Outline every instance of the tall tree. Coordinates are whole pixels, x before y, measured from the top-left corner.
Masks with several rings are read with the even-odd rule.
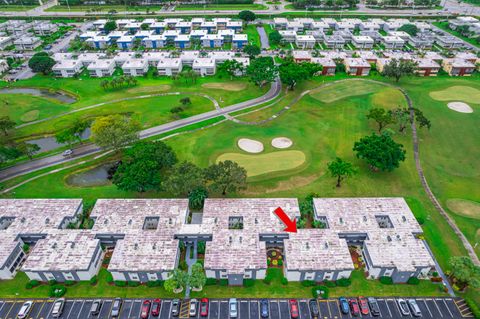
[[[401,77],[406,76],[413,75],[417,69],[417,63],[413,61],[407,60],[401,60],[393,59],[385,65],[382,73],[384,76],[394,78],[397,83]]]
[[[270,83],[274,81],[278,74],[278,67],[274,63],[272,57],[260,57],[253,60],[250,64],[247,69],[247,74],[254,83],[261,87],[267,83]]]
[[[191,191],[205,186],[205,181],[203,171],[202,169],[190,162],[185,161],[173,167],[163,185],[165,190],[171,193],[176,196],[185,196],[189,195]]]
[[[189,277],[187,273],[179,269],[175,269],[170,273],[170,277],[164,282],[164,287],[166,291],[171,292],[182,289],[183,290],[186,286],[188,282],[188,277]]]
[[[191,191],[190,192],[188,196],[189,200],[189,205],[191,209],[199,210],[203,208],[205,199],[208,198],[208,192],[206,188],[204,187],[199,187],[197,188],[196,188]]]
[[[45,75],[51,72],[52,69],[56,62],[46,52],[39,52],[31,57],[28,63],[28,64],[31,70],[36,73],[42,73]]]
[[[188,281],[191,286],[195,288],[200,289],[206,284],[206,277],[202,264],[198,262],[195,262],[191,267],[191,274],[189,275],[189,279]]]
[[[381,108],[373,108],[369,110],[369,112],[366,117],[373,120],[377,123],[378,127],[378,132],[381,133],[382,131],[387,125],[392,124],[396,121],[395,120],[391,112],[387,112],[385,109]]]
[[[138,132],[141,128],[140,124],[136,121],[128,117],[116,114],[97,118],[93,123],[91,128],[92,134],[92,141],[99,146],[105,149],[111,149],[116,151],[138,140]]]
[[[387,132],[379,135],[373,133],[372,135],[363,137],[358,141],[354,143],[353,151],[355,151],[357,157],[366,160],[372,170],[392,171],[395,168],[399,167],[400,162],[405,160],[406,151],[404,150],[403,145],[395,142]]]
[[[238,16],[239,16],[240,19],[248,23],[249,22],[253,21],[257,18],[256,17],[255,13],[249,10],[243,10],[245,11],[241,11]]]
[[[400,133],[404,133],[407,126],[410,121],[410,113],[408,109],[409,108],[407,108],[398,107],[394,109],[389,111],[393,119],[398,125],[398,130]]]
[[[151,190],[159,190],[162,182],[166,177],[167,172],[177,161],[176,155],[171,148],[161,141],[151,142],[142,141],[136,143],[129,148],[124,149],[121,163],[115,173],[112,181],[120,190],[143,192]]]
[[[480,267],[475,265],[469,257],[465,256],[455,256],[450,258],[449,263],[451,269],[451,275],[460,285],[469,286],[473,288],[480,288]]]
[[[416,108],[414,108],[414,113],[416,122],[418,123],[420,128],[427,127],[427,129],[430,129],[431,127],[431,121],[427,118],[426,118],[424,114],[420,109]]]
[[[117,25],[115,21],[116,20],[110,20],[105,23],[104,28],[105,33],[107,33],[107,34],[117,29]]]
[[[322,68],[319,64],[311,63],[295,63],[292,59],[288,59],[281,64],[279,68],[279,75],[282,82],[287,85],[287,89],[294,89],[297,84],[304,80],[307,80]]]
[[[73,143],[77,140],[76,136],[73,134],[71,129],[66,129],[56,133],[55,138],[57,143],[62,144],[67,144],[69,148],[71,147]]]
[[[8,136],[11,129],[15,128],[16,123],[15,122],[11,120],[9,116],[4,116],[0,117],[0,132],[1,130],[4,136]]]
[[[244,65],[240,62],[236,60],[226,60],[226,61],[221,64],[220,64],[219,68],[220,70],[224,70],[226,73],[230,75],[230,79],[232,80],[234,76],[243,74],[243,73],[245,69]]]
[[[268,36],[270,45],[276,45],[280,44],[283,38],[281,34],[280,34],[278,30],[273,30]]]
[[[350,163],[345,161],[340,158],[336,157],[335,161],[330,162],[327,164],[328,170],[329,170],[332,177],[336,177],[337,178],[337,182],[336,187],[341,187],[341,182],[348,177],[350,177],[357,173],[357,168],[353,166],[354,165]]]
[[[20,142],[22,143],[18,144],[17,148],[21,153],[25,155],[31,160],[33,159],[34,154],[36,154],[39,150],[40,152],[40,148],[37,144],[33,144],[25,142]]]
[[[257,56],[261,53],[261,49],[256,45],[254,44],[251,44],[244,46],[243,51],[246,54],[252,59]]]
[[[244,168],[240,166],[235,162],[229,160],[217,163],[210,166],[205,170],[205,176],[207,180],[207,184],[210,190],[220,193],[225,196],[228,192],[236,192],[237,190],[246,189],[246,184],[247,172]]]

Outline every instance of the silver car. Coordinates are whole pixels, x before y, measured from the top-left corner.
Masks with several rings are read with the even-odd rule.
[[[419,307],[415,300],[413,299],[408,299],[407,302],[409,307],[411,311],[411,314],[416,317],[420,317],[421,316],[421,312]]]
[[[118,317],[120,313],[120,311],[122,304],[122,299],[120,298],[115,298],[112,307],[111,312],[111,316],[114,317]]]
[[[33,302],[32,301],[28,301],[24,303],[20,309],[17,315],[17,318],[22,319],[27,318],[32,308],[33,304]]]
[[[401,299],[397,299],[397,303],[401,313],[404,316],[409,316],[410,314],[409,306],[405,300],[406,299],[399,298]]]
[[[60,298],[55,301],[52,308],[52,312],[51,313],[53,318],[57,318],[61,316],[62,315],[65,303],[65,298]]]
[[[237,318],[238,316],[238,306],[237,299],[235,298],[230,298],[229,301],[229,314],[230,318]]]
[[[191,299],[190,302],[190,306],[189,313],[190,317],[195,317],[197,313],[197,306],[198,302],[197,299]]]

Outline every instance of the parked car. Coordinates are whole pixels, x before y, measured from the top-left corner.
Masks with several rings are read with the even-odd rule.
[[[269,316],[269,304],[267,299],[264,299],[260,300],[260,313],[262,318],[268,318]]]
[[[362,315],[368,315],[369,313],[368,302],[366,298],[362,296],[361,296],[358,298],[360,311]]]
[[[52,47],[52,45],[46,45],[44,48],[44,50],[50,50]]]
[[[299,312],[298,303],[295,299],[291,299],[290,301],[289,299],[290,311],[290,315],[292,319],[297,319],[299,316]]]
[[[141,309],[140,318],[143,319],[147,319],[149,315],[150,311],[151,304],[150,300],[144,300]]]
[[[238,316],[238,306],[237,299],[235,298],[230,298],[229,301],[229,312],[230,318],[237,318]]]
[[[205,317],[207,317],[208,316],[209,302],[207,298],[202,298],[200,302],[200,316]]]
[[[53,318],[57,318],[61,316],[62,315],[65,303],[65,298],[60,298],[55,301],[53,305],[51,314]]]
[[[400,309],[400,311],[402,314],[402,315],[406,316],[410,315],[410,311],[406,301],[404,300],[406,299],[399,298],[401,299],[397,299],[397,303]]]
[[[123,302],[121,298],[115,298],[113,302],[113,303],[111,311],[111,316],[114,317],[118,317],[120,313],[121,307]]]
[[[339,299],[340,309],[343,314],[348,314],[350,310],[349,308],[349,304],[346,298],[344,297],[340,297]]]
[[[179,315],[180,301],[179,299],[173,299],[172,302],[172,307],[171,312],[172,316],[178,317],[177,316]]]
[[[311,299],[309,302],[309,304],[310,312],[313,319],[318,318],[319,314],[320,315],[317,301],[315,299]]]
[[[189,313],[190,317],[195,317],[197,312],[197,305],[198,303],[197,299],[191,299],[190,302],[190,306]]]
[[[93,301],[90,311],[90,315],[93,316],[97,316],[99,314],[102,304],[102,300],[98,299],[97,299]]]
[[[380,316],[380,309],[378,303],[376,299],[372,297],[369,297],[368,299],[369,309],[370,307],[370,312],[372,316]]]
[[[411,314],[416,317],[420,317],[422,315],[419,307],[417,303],[414,299],[408,299],[407,302],[409,307],[411,311]]]
[[[19,311],[16,318],[23,319],[27,318],[32,308],[33,304],[33,302],[31,301],[26,301],[22,306]]]
[[[71,149],[69,149],[65,151],[61,154],[65,157],[69,156],[73,154],[73,150]]]
[[[161,304],[161,300],[159,299],[154,299],[151,306],[151,315],[154,316],[159,316],[160,312]]]
[[[352,316],[359,316],[360,314],[360,309],[357,300],[358,299],[352,298],[349,300],[350,309]]]

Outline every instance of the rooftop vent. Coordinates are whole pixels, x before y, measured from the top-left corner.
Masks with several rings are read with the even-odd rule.
[[[50,219],[48,218],[45,219],[45,223],[47,226],[50,222]]]
[[[137,250],[138,250],[138,243],[135,243],[134,245],[134,249]]]
[[[340,216],[339,221],[342,225],[343,223],[343,218],[341,217]]]
[[[132,224],[132,220],[131,218],[128,222],[128,225],[131,225]]]
[[[20,221],[21,223],[25,223],[26,220],[25,217],[22,217]]]
[[[391,236],[387,236],[387,241],[389,242],[393,241],[392,240]]]
[[[75,248],[75,242],[72,242],[70,246],[72,249]]]
[[[327,243],[326,241],[324,247],[325,245],[325,249],[328,249],[329,247],[328,241]]]

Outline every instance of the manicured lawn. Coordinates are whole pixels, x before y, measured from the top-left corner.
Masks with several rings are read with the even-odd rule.
[[[255,25],[249,24],[251,25],[246,26],[244,29],[243,33],[246,33],[248,36],[248,40],[250,44],[253,44],[259,46],[257,47],[261,47],[261,44],[260,37],[257,30]]]
[[[268,9],[268,7],[264,5],[260,4],[214,4],[206,5],[196,4],[194,5],[179,5],[175,7],[175,11],[189,11],[194,10],[198,11],[205,10],[261,10]]]
[[[480,43],[478,42],[477,42],[476,38],[469,38],[462,35],[458,32],[454,30],[451,30],[448,26],[448,22],[433,22],[432,24],[438,27],[443,30],[444,30],[453,35],[460,38],[469,43],[475,46],[480,48]]]
[[[158,11],[162,9],[162,6],[127,6],[127,7],[120,5],[90,5],[92,6],[84,5],[70,5],[70,11],[74,11],[78,12],[83,11],[87,11],[107,13],[111,10],[116,10],[117,12],[130,11],[146,12],[147,8],[151,11]],[[64,5],[56,5],[44,11],[51,12],[65,12],[69,11],[68,6]]]
[[[0,5],[0,11],[16,11],[16,12],[29,10],[34,8],[37,6],[35,5],[24,5],[26,6],[18,5]]]

